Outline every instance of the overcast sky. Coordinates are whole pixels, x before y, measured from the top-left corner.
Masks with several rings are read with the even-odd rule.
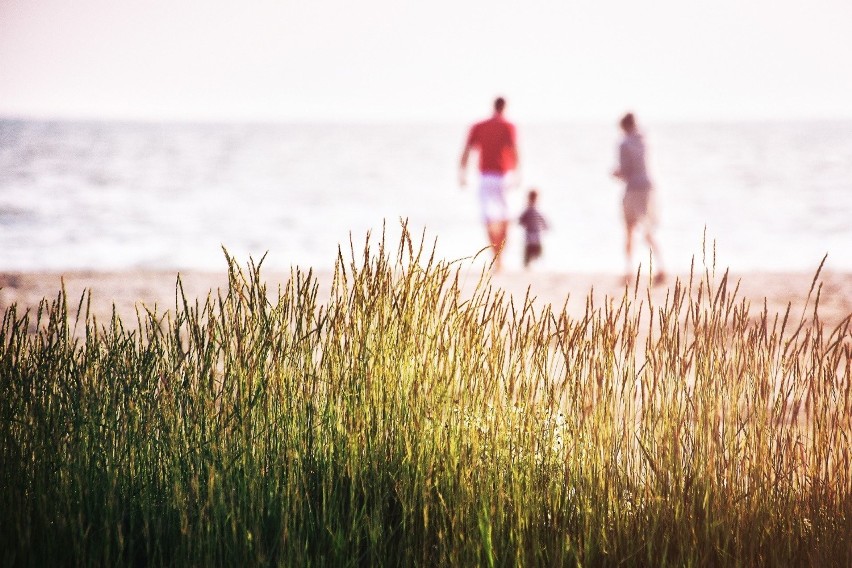
[[[489,0],[0,0],[0,116],[209,120],[466,120],[487,112],[494,95],[506,95],[511,116],[519,120],[609,120],[628,109],[654,119],[852,118],[852,0],[833,0]]]

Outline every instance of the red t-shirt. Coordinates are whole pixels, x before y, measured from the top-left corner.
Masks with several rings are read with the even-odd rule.
[[[479,149],[479,168],[481,172],[503,174],[515,168],[515,155],[513,151],[516,143],[514,125],[498,114],[491,118],[473,125],[468,136],[467,145]]]

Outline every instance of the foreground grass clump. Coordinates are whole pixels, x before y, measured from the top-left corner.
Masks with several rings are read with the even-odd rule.
[[[314,275],[295,270],[286,288],[269,294],[255,264],[242,271],[229,259],[229,288],[202,301],[185,299],[179,284],[175,311],[143,312],[135,322],[93,320],[83,302],[73,311],[62,293],[33,313],[5,312],[0,330],[0,551],[4,565],[109,564],[344,566],[807,565],[852,566],[851,356],[849,320],[830,333],[820,324],[816,310],[801,319],[788,314],[748,316],[749,303],[710,277],[674,285],[662,306],[632,290],[599,306],[589,296],[584,316],[506,296],[483,279],[474,288],[462,286],[464,267],[424,257],[405,235],[396,255],[367,246],[361,262],[338,262],[329,300],[320,303]]]

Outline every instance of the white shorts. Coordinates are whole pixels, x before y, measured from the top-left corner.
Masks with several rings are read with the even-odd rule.
[[[506,221],[509,219],[508,208],[505,194],[507,187],[506,176],[497,174],[482,174],[480,180],[479,193],[483,222]]]

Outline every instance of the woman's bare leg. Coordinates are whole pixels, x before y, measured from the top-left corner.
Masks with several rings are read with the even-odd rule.
[[[646,228],[645,235],[645,239],[652,253],[652,257],[656,265],[655,273],[653,279],[654,284],[661,284],[666,278],[658,245],[651,230]]]
[[[625,274],[624,278],[625,284],[629,284],[630,281],[633,275],[633,235],[636,224],[625,220]]]

